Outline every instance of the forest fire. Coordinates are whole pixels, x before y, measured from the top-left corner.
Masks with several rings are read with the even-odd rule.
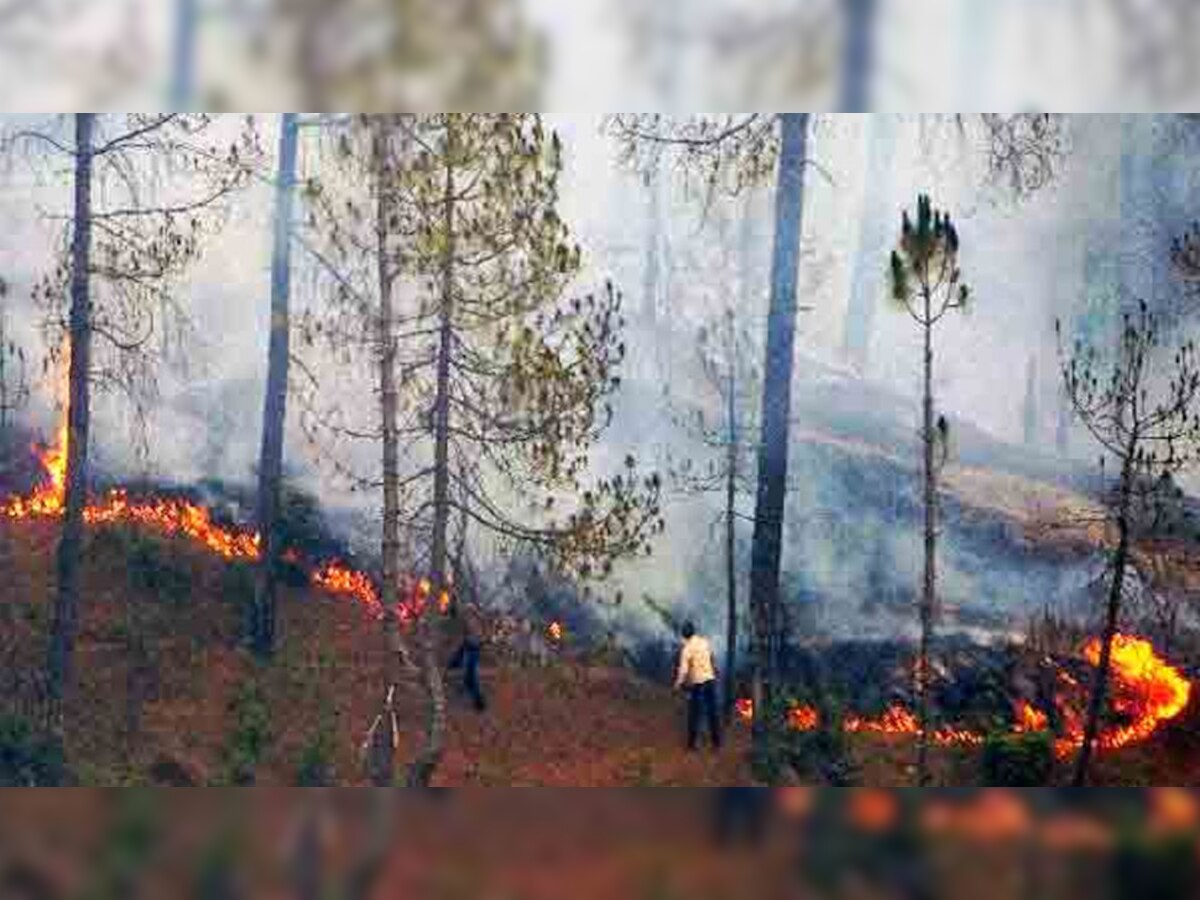
[[[1102,729],[1096,744],[1100,750],[1114,750],[1145,742],[1164,724],[1180,715],[1190,702],[1191,683],[1157,654],[1149,640],[1118,634],[1113,647],[1110,711],[1117,721]],[[261,558],[261,541],[256,531],[218,524],[206,508],[181,498],[132,498],[125,490],[114,489],[88,504],[83,515],[88,526],[131,524],[168,536],[185,538],[228,561],[254,562]],[[45,474],[43,482],[27,495],[10,498],[0,509],[0,514],[13,521],[60,517],[64,514],[68,433],[65,425],[59,429],[57,443],[36,452]],[[380,594],[371,576],[340,561],[328,561],[314,567],[308,576],[313,585],[333,595],[352,599],[377,619],[386,615]],[[1085,689],[1065,668],[1059,674],[1055,752],[1063,758],[1083,745]],[[893,704],[880,717],[849,716],[843,725],[846,733],[912,737],[921,734],[917,717],[902,705]],[[434,590],[429,579],[411,580],[398,605],[397,617],[406,625],[416,621],[429,603]],[[1013,734],[1046,733],[1051,729],[1050,716],[1024,701],[1014,711]],[[946,747],[971,747],[983,744],[984,736],[968,730],[942,726],[930,735],[934,745]],[[821,724],[816,708],[794,703],[787,712],[788,729],[798,732],[814,732]],[[755,721],[754,701],[744,697],[735,702],[736,716],[746,724]],[[1092,639],[1083,649],[1082,659],[1093,668],[1099,664],[1101,641]],[[566,638],[562,622],[554,621],[547,626],[547,638],[557,646]],[[445,615],[452,605],[449,591],[440,591],[435,606]],[[296,552],[287,550],[290,561],[299,562]]]
[[[1126,724],[1111,726],[1100,733],[1097,743],[1101,749],[1112,750],[1144,742],[1163,724],[1179,716],[1190,702],[1191,684],[1182,674],[1159,657],[1151,643],[1145,639],[1118,634],[1113,641],[1111,708]],[[1067,738],[1075,748],[1084,743],[1080,716],[1072,716]],[[1101,642],[1095,638],[1084,649],[1084,658],[1092,667],[1100,664]]]
[[[1049,720],[1047,715],[1027,702],[1021,702],[1016,712],[1016,722],[1013,732],[1021,734],[1045,732],[1049,727]]]
[[[788,712],[788,727],[792,730],[800,732],[807,732],[816,730],[819,725],[820,717],[817,709],[811,706],[803,705],[793,705]]]
[[[254,562],[261,558],[261,542],[257,531],[220,525],[203,506],[178,498],[133,499],[124,490],[114,489],[87,505],[84,511],[84,521],[91,526],[122,524],[136,525],[169,537],[184,537],[228,561]],[[54,446],[34,450],[45,472],[44,481],[26,496],[10,498],[0,509],[0,514],[13,521],[61,517],[65,510],[65,498],[68,433],[65,423],[59,430]],[[382,618],[384,611],[377,589],[369,576],[340,562],[328,562],[316,568],[309,576],[312,584],[334,595],[351,598],[375,616]],[[402,622],[409,623],[418,616],[423,606],[423,596],[402,599],[398,613]],[[300,560],[293,550],[284,552],[292,563]],[[428,594],[428,580],[422,583]]]
[[[1145,742],[1165,723],[1179,716],[1190,701],[1191,685],[1181,673],[1162,659],[1148,640],[1119,634],[1113,644],[1111,710],[1124,724],[1112,724],[1101,730],[1097,743],[1101,750],[1115,750]],[[1062,759],[1077,751],[1083,742],[1083,702],[1079,682],[1064,671],[1059,678],[1066,692],[1057,699],[1057,710],[1062,726],[1054,745],[1056,754]],[[846,733],[896,737],[917,737],[921,732],[918,716],[900,704],[892,704],[879,717],[849,716],[843,726]],[[1014,711],[1013,734],[1047,733],[1051,727],[1049,715],[1023,700]],[[943,747],[976,747],[986,742],[983,734],[944,725],[931,733],[931,743]],[[787,713],[787,727],[794,732],[812,732],[820,726],[820,716],[813,707],[794,704]],[[753,702],[745,697],[734,704],[740,720],[752,724],[755,714]],[[1082,652],[1083,660],[1093,667],[1099,664],[1101,641],[1092,639]]]

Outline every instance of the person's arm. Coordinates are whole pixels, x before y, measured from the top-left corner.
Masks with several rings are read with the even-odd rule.
[[[677,674],[675,684],[675,689],[678,690],[683,687],[689,667],[689,660],[688,656],[689,646],[686,642],[680,652],[679,663],[677,669]]]

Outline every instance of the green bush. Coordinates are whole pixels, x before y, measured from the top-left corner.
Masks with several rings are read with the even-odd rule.
[[[1054,763],[1052,736],[1046,732],[1024,734],[997,733],[990,735],[985,744],[983,755],[983,774],[986,786],[1035,787],[1044,786],[1049,782]]]
[[[225,783],[240,786],[249,786],[255,783],[257,769],[270,745],[270,712],[259,684],[254,679],[246,682],[236,694],[231,704],[231,712],[234,722],[225,750]]]
[[[796,731],[788,727],[788,714],[794,705],[817,705],[790,698],[776,702],[767,712],[768,735],[766,753],[752,759],[753,774],[759,782],[778,785],[789,772],[807,783],[849,786],[857,784],[858,774],[850,755],[839,706],[835,703],[827,703],[818,728],[810,731]]]
[[[317,732],[308,742],[302,751],[296,774],[296,787],[320,787],[332,785],[335,781],[334,764],[334,753],[336,713],[331,703],[323,700],[320,705],[320,718]]]
[[[0,787],[59,786],[66,780],[65,760],[61,745],[56,740],[38,735],[28,722],[21,718],[3,715],[0,719]]]

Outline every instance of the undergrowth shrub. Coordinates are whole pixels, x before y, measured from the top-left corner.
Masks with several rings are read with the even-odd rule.
[[[59,786],[65,782],[67,773],[62,747],[56,740],[39,734],[25,719],[15,716],[0,716],[0,787],[18,787]]]
[[[93,561],[109,565],[116,563],[123,566],[131,588],[173,603],[182,603],[191,598],[193,574],[181,559],[176,549],[161,539],[147,535],[132,527],[110,527],[98,530],[88,544],[88,552]]]
[[[825,702],[819,727],[810,731],[795,730],[788,727],[788,713],[797,704],[816,706],[806,701],[788,698],[776,700],[766,711],[768,732],[765,754],[755,754],[752,767],[755,778],[764,784],[781,784],[790,777],[799,779],[804,783],[827,784],[833,786],[851,786],[859,781],[859,773],[850,755],[848,741],[843,728],[843,718],[839,703]]]
[[[336,713],[333,703],[326,699],[320,701],[317,732],[306,743],[301,753],[296,775],[296,787],[320,787],[332,785],[335,781],[334,760],[336,732]]]
[[[986,740],[982,756],[983,776],[986,785],[1001,787],[1040,787],[1049,783],[1054,763],[1054,757],[1052,736],[1046,732],[1024,734],[994,733]]]
[[[249,786],[255,783],[257,770],[271,744],[270,725],[270,712],[261,687],[256,680],[250,679],[236,693],[230,705],[230,712],[233,718],[233,725],[227,741],[224,754],[225,769],[223,783],[236,786]]]

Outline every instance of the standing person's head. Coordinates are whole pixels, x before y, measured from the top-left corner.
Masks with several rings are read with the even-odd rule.
[[[685,640],[689,640],[696,635],[696,629],[694,625],[691,621],[688,621],[683,624],[681,631],[682,638]]]

